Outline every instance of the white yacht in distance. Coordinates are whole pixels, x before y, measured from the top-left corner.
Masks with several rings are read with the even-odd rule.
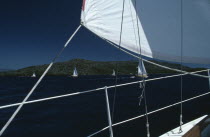
[[[116,76],[115,70],[113,68],[113,71],[112,76]]]
[[[130,76],[130,78],[134,79],[136,77],[134,76]]]
[[[143,61],[139,61],[138,67],[136,68],[138,68],[138,72],[137,76],[140,77],[142,77],[147,78],[148,76],[144,65]]]
[[[36,77],[36,74],[34,72],[33,75],[30,77]]]
[[[95,129],[95,133],[88,133],[87,137],[101,136],[100,133],[109,130],[110,137],[114,137],[113,128],[131,121],[146,117],[145,125],[147,134],[139,136],[151,137],[150,132],[154,132],[150,125],[150,115],[178,105],[180,106],[179,118],[170,116],[171,119],[177,119],[178,124],[176,124],[177,128],[169,131],[165,131],[161,137],[210,137],[210,135],[203,136],[203,133],[210,128],[210,118],[206,115],[189,122],[189,118],[186,118],[188,114],[183,114],[183,104],[204,96],[210,95],[210,91],[206,91],[205,93],[183,100],[183,83],[182,76],[187,75],[191,75],[208,80],[210,79],[210,75],[197,74],[201,72],[210,72],[210,70],[207,69],[191,72],[186,71],[182,69],[182,64],[187,63],[185,64],[210,65],[210,47],[209,45],[210,41],[209,37],[210,29],[210,21],[202,16],[202,6],[194,0],[188,0],[187,3],[183,0],[152,0],[148,2],[144,0],[146,5],[140,0],[83,0],[81,11],[80,22],[81,23],[62,48],[49,65],[36,83],[21,103],[11,104],[4,106],[0,106],[1,109],[16,106],[18,106],[16,110],[0,130],[0,135],[1,137],[24,105],[28,103],[33,103],[55,99],[70,96],[74,96],[93,92],[104,91],[106,99],[106,109],[108,121],[106,127]],[[76,92],[59,96],[54,96],[33,101],[28,101],[29,98],[46,75],[57,59],[69,44],[81,27],[85,28],[100,38],[119,50],[140,60],[138,66],[138,72],[137,76],[142,77],[148,77],[143,61],[157,67],[179,73],[179,74],[147,79],[148,80],[138,80],[131,82],[126,82],[122,84],[117,84],[108,86],[104,85],[103,87],[89,90],[87,91]],[[110,89],[137,84],[144,85],[139,87],[141,93],[140,100],[143,99],[144,103],[142,103],[145,110],[145,114],[139,115],[119,122],[113,121],[113,116],[111,113],[114,109],[110,111],[109,97],[109,93],[115,91]],[[161,108],[152,111],[148,111],[147,106],[147,97],[146,92],[149,85],[145,86],[146,82],[164,79],[172,78],[175,77],[180,77],[180,81],[176,82],[181,83],[180,94],[180,101],[173,104],[169,104]],[[149,59],[161,60],[167,62],[175,62],[179,63],[181,67],[180,69],[174,68],[159,64]],[[209,10],[208,4],[210,0],[201,0],[207,8]],[[72,77],[78,77],[78,73],[75,66]],[[187,8],[183,15],[183,8],[186,4]],[[136,106],[140,101],[136,95]],[[183,123],[183,118],[188,120],[188,123]],[[183,24],[183,17],[186,16],[185,22]],[[169,125],[162,125],[167,129]],[[157,91],[154,87],[154,92],[160,92],[162,91]],[[183,41],[183,35],[187,36]],[[165,86],[164,82],[163,84],[157,86]],[[163,119],[160,119],[160,126]],[[35,72],[32,77],[36,77]],[[192,113],[197,113],[195,109]],[[162,127],[152,127],[157,129]],[[185,31],[182,29],[187,26]],[[207,32],[203,32],[204,28]],[[198,40],[202,38],[202,42]],[[126,94],[130,94],[129,90]],[[75,17],[71,19],[74,21]],[[79,22],[79,18],[76,22]],[[115,75],[114,69],[113,74]]]
[[[76,68],[75,66],[72,77],[78,77],[78,73]]]

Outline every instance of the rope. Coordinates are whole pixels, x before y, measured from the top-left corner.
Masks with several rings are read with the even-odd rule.
[[[89,93],[102,90],[105,88],[103,87],[101,88],[100,88],[89,90],[78,92],[67,94],[56,96],[45,98],[29,101],[23,103],[24,104],[30,104],[40,102],[56,99],[66,97],[78,95],[83,94]],[[150,81],[154,81],[164,79],[170,78],[177,77],[181,75],[188,75],[186,74],[176,74],[178,75],[174,75],[162,77],[150,79],[144,80],[148,82]],[[111,86],[107,86],[107,89],[109,89],[117,87],[121,87],[129,85],[136,84],[141,82],[143,81],[137,81],[133,82],[127,83]],[[0,106],[0,109],[3,109],[12,107],[20,105],[21,103],[16,103],[8,105]],[[197,73],[206,71],[208,70],[203,70],[194,72],[192,73]]]
[[[120,35],[119,46],[119,50],[121,48],[122,36],[123,24],[124,18],[124,14],[125,4],[125,0],[123,0],[123,7],[122,11],[122,15],[121,19],[122,17],[121,22],[121,26]]]
[[[205,96],[210,94],[210,92],[209,92],[202,94],[188,99],[181,101],[183,102],[179,102],[166,106],[161,108],[150,112],[148,112],[148,115],[150,115],[154,113],[162,111],[169,108],[173,107],[182,103],[185,103],[198,98]],[[147,115],[145,114],[143,114],[123,121],[116,123],[112,125],[113,127],[119,125],[135,120],[143,117]],[[107,128],[108,130],[108,126],[88,136],[89,137],[91,137],[102,132],[103,130],[104,132]]]
[[[180,18],[181,16],[181,21],[180,19],[181,23],[181,29],[180,33],[182,34],[180,34],[181,38],[181,58],[180,62],[182,63],[180,65],[181,69],[182,72],[183,68],[183,13],[182,15],[183,11],[183,5],[182,0],[180,0],[181,4],[181,10],[180,14],[181,12]],[[180,98],[181,96],[180,100],[181,98],[180,111],[180,127],[179,131],[181,134],[182,130],[183,120],[182,121],[183,115],[183,106],[182,102],[183,98],[183,77],[181,74],[180,81],[180,85],[181,83],[180,89],[181,87],[180,92]]]
[[[207,76],[196,74],[189,72],[173,68],[172,68],[162,65],[159,64],[148,60],[143,58],[142,59],[142,60],[148,63],[159,67],[165,69],[181,73],[184,73],[182,74],[186,73],[190,75],[204,78],[208,78],[209,80],[210,76]],[[139,59],[140,58],[136,55],[126,50],[121,48],[121,52],[122,51],[134,57]],[[117,48],[118,46],[111,42],[103,38],[101,39],[103,39],[110,44]]]
[[[132,6],[131,6],[131,1],[129,1],[129,6],[130,6],[130,13],[131,13],[132,23],[133,24],[133,30],[134,30],[135,42],[136,42],[136,46],[139,43],[137,42],[137,38],[136,38],[137,36],[136,36],[136,32],[135,32],[135,23],[134,23],[134,19],[131,8]],[[141,106],[141,102],[143,98],[143,89],[141,95],[139,96],[139,106]],[[138,88],[142,89],[143,87],[141,82],[139,82],[139,87]],[[139,46],[139,45],[137,50],[139,49],[140,51]],[[136,19],[137,19],[137,14],[136,14]],[[140,54],[141,52],[139,54]],[[142,76],[144,76],[142,75]],[[140,45],[140,44],[139,44]],[[140,59],[140,58],[139,58]]]
[[[143,72],[143,64],[142,60],[141,47],[141,39],[139,29],[139,25],[137,11],[136,4],[136,0],[135,1],[136,18],[137,26],[139,42],[138,44],[140,45],[138,45],[139,49],[139,56],[138,60],[139,58],[139,63],[141,63],[141,69],[140,67],[141,71]],[[143,73],[142,73],[142,77],[143,83],[140,82],[139,88],[142,89],[141,94],[139,97],[139,107],[141,104],[141,102],[143,98],[145,87],[145,83],[146,85],[145,80],[143,76]],[[137,43],[136,44],[137,46]]]
[[[47,68],[39,79],[28,94],[20,104],[16,110],[4,126],[1,130],[0,132],[0,136],[2,136],[4,132],[13,120],[23,106],[24,104],[32,94],[36,88],[40,83],[50,69],[54,63],[55,61],[60,55],[67,46],[74,36],[78,31],[80,29],[81,25],[80,25],[69,39],[64,46],[61,51],[57,54],[53,60]]]
[[[208,76],[210,76],[210,69],[208,69],[207,74],[208,72]],[[210,77],[209,79],[209,89],[210,87]]]
[[[210,76],[206,76],[192,73],[191,72],[183,71],[182,71],[178,69],[172,68],[162,65],[159,64],[142,58],[142,60],[148,63],[159,67],[165,69],[181,73],[185,74],[185,73],[190,75],[204,78],[208,78],[209,80]],[[93,33],[97,36],[104,40],[111,45],[118,49],[119,49],[119,46],[116,45],[112,42],[96,34],[92,31],[84,26],[86,29]],[[140,58],[136,55],[122,48],[120,50],[126,53],[127,54],[139,59]]]
[[[78,95],[83,94],[89,93],[102,90],[105,88],[103,87],[104,88],[99,88],[91,90],[90,90],[79,92],[68,94],[66,94],[58,96],[51,97],[40,99],[29,101],[22,103],[18,103],[2,106],[1,105],[0,109],[10,108],[11,107],[17,106],[21,104],[30,104],[40,102],[56,99],[66,97]],[[152,81],[164,79],[169,78],[177,77],[181,75],[188,75],[186,74],[176,74],[178,75],[174,75],[162,77],[151,79],[145,80],[148,81]],[[107,87],[107,89],[116,87],[120,87],[124,86],[139,83],[143,81],[135,81],[137,82],[133,82],[122,84],[116,85]],[[146,115],[144,114],[145,115],[140,115],[140,116],[129,119],[112,125],[113,126],[119,125],[125,123],[142,117]],[[174,106],[180,104],[180,102],[179,102],[159,109],[148,113],[148,115]],[[183,101],[183,103],[206,95],[210,94],[210,92],[204,94],[188,99]],[[93,136],[107,129],[109,128],[107,127],[104,128],[94,133],[87,137],[89,137]],[[202,70],[200,71],[192,72],[192,74],[206,71],[208,70]]]
[[[122,15],[121,19],[122,17],[121,22],[121,28],[120,32],[119,47],[119,51],[121,48],[122,36],[123,26],[124,14],[125,4],[125,0],[123,0],[123,4]],[[114,115],[115,107],[116,97],[117,91],[117,87],[115,86],[114,96],[112,110],[112,121],[114,121]],[[116,66],[117,72],[115,78],[115,84],[116,86],[118,82],[117,79],[118,77],[117,76],[119,72],[118,71],[118,64],[116,61]]]
[[[147,133],[147,137],[150,137],[150,133],[149,124],[148,111],[147,106],[147,102],[146,98],[147,100],[146,95],[145,88],[146,84],[144,80],[144,85],[143,83],[144,87],[143,89],[144,97],[145,109],[146,119],[146,123]]]
[[[145,90],[146,86],[145,88],[146,84],[145,79],[143,75],[143,65],[142,52],[141,43],[141,39],[139,29],[139,24],[137,12],[137,4],[136,0],[135,1],[135,6],[136,14],[137,26],[138,30],[139,46],[139,51],[140,49],[139,54],[139,61],[142,61],[140,62],[141,64],[142,75],[143,83],[143,87],[139,102],[139,106],[143,97],[144,97],[145,112],[146,114],[146,123],[147,133],[147,137],[150,137],[149,121],[148,115],[147,113],[148,113],[147,105],[146,92],[146,88]],[[142,96],[143,95],[145,96]]]
[[[139,106],[141,106],[141,102],[143,98],[143,95],[144,91],[143,93],[144,86],[145,85],[140,82],[139,83],[139,88],[141,89],[142,87],[142,91],[140,96],[139,97]]]

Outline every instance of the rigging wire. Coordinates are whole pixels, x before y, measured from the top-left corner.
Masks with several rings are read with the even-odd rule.
[[[134,33],[136,45],[139,45],[138,44],[136,36],[137,38],[136,34],[135,27],[134,19],[131,8],[131,1],[129,1],[131,15],[133,26]],[[142,90],[141,95],[139,97],[139,106],[141,106],[141,102],[143,98],[143,90]],[[139,55],[138,60],[142,59],[141,58],[140,53],[141,55],[140,46],[138,46],[137,49],[138,51],[139,49]],[[142,82],[139,82],[139,87],[137,87],[141,89],[143,88],[142,83]],[[137,13],[136,15],[136,20],[137,18]]]
[[[14,119],[25,103],[26,101],[27,103],[27,101],[32,94],[43,79],[46,75],[52,66],[55,62],[57,58],[61,55],[64,50],[68,45],[75,35],[79,30],[81,27],[81,25],[80,25],[71,36],[65,44],[64,46],[58,54],[54,57],[52,61],[48,66],[42,75],[38,80],[30,91],[24,99],[20,104],[18,107],[7,122],[0,131],[0,136],[2,136],[4,132],[8,127]]]
[[[139,40],[138,38],[139,44],[138,42],[139,46],[138,44],[139,50],[139,63],[141,63],[141,68],[139,69],[143,70],[142,65],[142,60],[143,62],[142,57],[142,56],[141,52],[142,54],[141,49],[141,39],[139,29],[139,25],[137,11],[136,4],[137,6],[136,1],[137,0],[135,0],[135,4],[136,16],[137,24],[138,36]],[[140,81],[139,85],[140,83],[139,88],[141,89],[142,87],[141,95],[139,97],[139,107],[141,104],[141,102],[143,98],[144,90],[145,86],[144,88],[145,82],[145,80],[143,76],[143,72],[142,74],[141,78],[142,76],[143,85],[143,87]],[[139,68],[139,65],[138,66]]]
[[[207,70],[207,75],[210,76],[210,69]],[[210,88],[210,78],[208,79],[209,83],[209,90]]]
[[[182,71],[179,69],[172,68],[167,66],[156,63],[151,61],[147,59],[142,58],[143,61],[156,66],[161,68],[177,72],[184,74],[187,74],[198,77],[210,79],[210,76],[205,76],[203,75],[197,74],[190,72],[186,71]],[[83,25],[86,29],[93,33],[100,38],[116,48],[119,49],[119,46],[103,37],[96,34],[85,26]],[[126,53],[127,54],[132,56],[138,59],[139,59],[139,56],[136,55],[132,53],[125,49],[121,48],[120,50]]]
[[[181,25],[180,23],[181,28],[180,33],[181,38],[180,39],[181,43],[180,41],[181,47],[181,60],[180,63],[181,61],[180,67],[182,72],[183,68],[183,2],[184,1],[180,0],[180,5],[181,3],[180,7],[181,7],[180,17],[180,21]],[[183,115],[183,103],[182,105],[183,97],[183,77],[181,74],[180,81],[180,97],[181,101],[180,106],[180,127],[179,131],[181,134],[182,130],[183,120],[182,121]]]
[[[57,96],[53,96],[45,98],[38,99],[34,100],[27,101],[24,103],[22,104],[28,104],[40,102],[45,101],[57,99],[66,97],[79,95],[84,94],[95,92],[106,89],[103,87],[101,88],[100,88],[89,90],[77,92],[72,93],[68,94],[59,95]],[[187,74],[175,74],[177,75],[172,75],[161,77],[150,79],[145,80],[148,82],[153,81],[165,79],[177,77],[180,77],[180,75],[189,75]],[[143,81],[135,81],[133,82],[127,83],[116,85],[111,86],[107,86],[107,89],[115,88],[115,86],[117,87],[121,87],[129,85],[137,84]],[[20,103],[16,103],[2,106],[0,106],[0,110],[3,109],[12,107],[17,106],[21,104],[21,101]],[[209,70],[200,70],[202,71],[197,71],[191,73],[198,73],[207,71]],[[185,102],[184,100],[183,103]]]
[[[166,106],[153,111],[148,112],[148,116],[149,115],[162,111],[175,106],[181,104],[181,102],[179,102],[169,105]],[[116,126],[132,121],[146,116],[146,114],[142,114],[142,115],[137,116],[123,121],[113,124],[113,127]],[[185,100],[184,99],[182,103],[185,103],[190,101],[196,99],[203,97],[210,94],[210,92],[206,92],[206,93],[198,95],[199,96],[195,96],[191,98]],[[98,132],[93,133],[87,137],[91,137],[102,132],[103,131],[109,128],[109,126],[106,126],[108,127],[104,127],[103,129],[96,131]]]
[[[123,26],[124,14],[125,4],[125,0],[123,0],[123,4],[122,15],[121,19],[122,17],[121,22],[120,36],[119,43],[119,48],[118,46],[119,50],[121,50],[122,36]],[[114,113],[115,107],[116,97],[117,91],[117,87],[115,86],[114,96],[112,110],[112,122],[114,119]],[[118,68],[118,64],[116,61],[116,71],[115,80],[115,84],[116,86],[118,82],[117,78],[118,80],[118,75],[119,71]]]
[[[145,91],[146,86],[146,82],[144,76],[143,78],[143,74],[142,72],[143,87],[139,102],[139,106],[141,102],[142,97],[143,98],[144,98],[145,111],[146,115],[146,123],[147,133],[147,137],[150,137],[149,121],[148,114],[147,104],[146,93],[146,89]],[[137,12],[137,4],[136,0],[135,1],[135,6],[136,14],[137,26],[138,30],[139,46],[140,52],[139,57],[140,57],[139,61],[141,61],[141,68],[143,71],[143,62],[142,55],[141,42],[139,28],[139,22]]]

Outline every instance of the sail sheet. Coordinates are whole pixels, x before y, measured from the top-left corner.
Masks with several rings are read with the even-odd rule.
[[[131,52],[135,53],[140,54],[140,50],[142,55],[151,58],[175,62],[180,62],[181,60],[180,27],[181,29],[180,20],[180,1],[158,0],[136,0],[136,10],[134,0],[125,0],[123,19],[122,38],[121,47]],[[205,29],[210,30],[210,21],[201,16],[201,12],[200,9],[194,0],[185,0],[183,5],[188,5],[182,8],[188,7],[183,10],[183,15],[184,21],[183,26],[184,30],[183,33],[184,37],[183,41],[182,60],[183,63],[210,64],[210,55],[209,53],[210,49],[209,45],[210,41],[208,37],[210,35],[210,31],[206,31],[204,32],[203,28],[205,25]],[[114,43],[118,45],[120,40],[123,5],[123,0],[84,0],[83,3],[81,18],[81,21],[85,27],[97,35]],[[141,47],[139,44],[138,29],[139,29]],[[201,34],[204,37],[200,37]]]

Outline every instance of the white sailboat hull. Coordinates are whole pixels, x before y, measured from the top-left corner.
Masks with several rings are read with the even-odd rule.
[[[132,78],[132,79],[136,77],[134,76],[129,77]]]
[[[194,120],[183,125],[182,126],[182,132],[178,131],[180,130],[180,127],[178,127],[170,131],[169,131],[159,137],[182,137],[196,125],[208,116],[206,115],[203,116]]]
[[[137,77],[149,78],[148,77],[148,75],[144,74],[142,75],[137,75]]]
[[[35,72],[31,77],[35,78],[36,76]]]
[[[75,66],[72,77],[78,77],[78,73],[76,68]]]

